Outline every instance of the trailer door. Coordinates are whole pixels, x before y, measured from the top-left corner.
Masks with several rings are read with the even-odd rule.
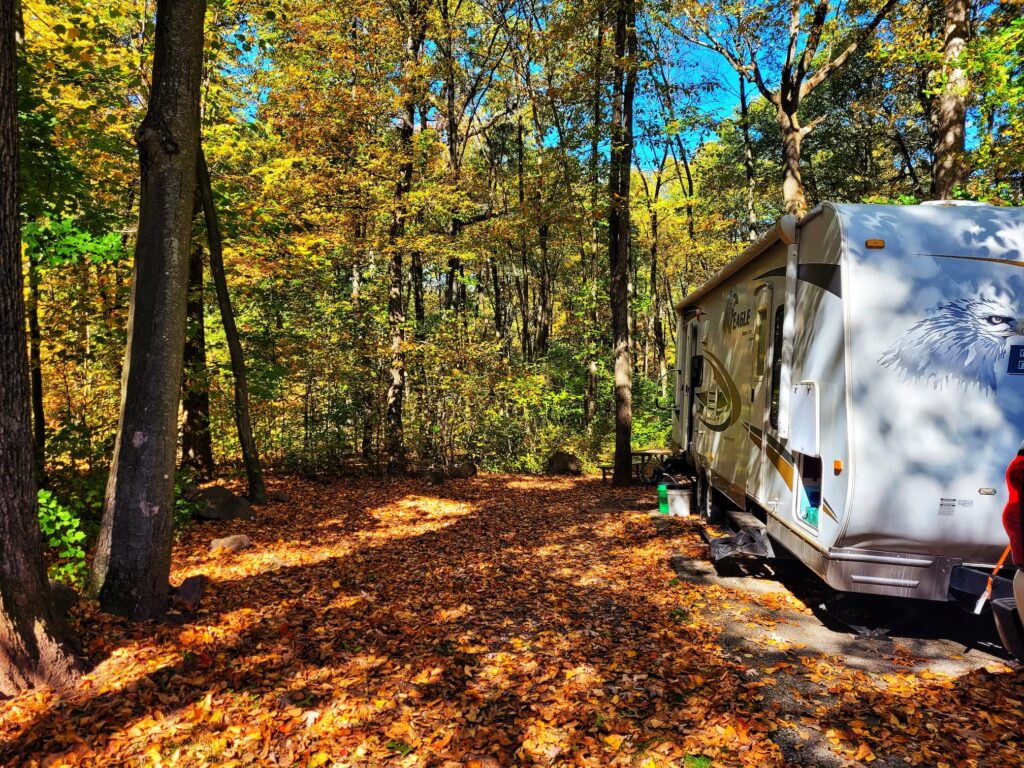
[[[773,289],[771,284],[765,283],[756,288],[754,296],[754,312],[752,342],[750,390],[745,395],[750,398],[750,452],[748,456],[747,493],[757,499],[763,499],[767,472],[769,465],[766,451],[768,432],[771,428],[772,394],[774,333],[773,302]]]
[[[703,359],[700,353],[698,333],[698,322],[696,318],[680,323],[680,361],[679,365],[680,375],[677,381],[677,416],[680,426],[678,441],[682,449],[688,452],[692,451],[694,435],[694,420],[695,392],[700,388],[703,375]]]

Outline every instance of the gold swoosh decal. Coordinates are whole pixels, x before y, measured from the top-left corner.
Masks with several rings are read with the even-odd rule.
[[[1020,268],[1024,268],[1024,261],[1008,259],[1003,259],[991,257],[979,257],[951,255],[933,254],[919,254],[922,255],[931,255],[937,258],[977,261],[1001,264]]]
[[[727,371],[723,362],[705,348],[702,354],[708,361],[712,370],[713,379],[725,389],[725,405],[714,408],[708,408],[706,398],[703,403],[704,407],[697,417],[710,429],[717,432],[723,432],[735,424],[741,416],[740,394],[737,386]]]

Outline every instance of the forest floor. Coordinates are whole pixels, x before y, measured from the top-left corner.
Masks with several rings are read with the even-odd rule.
[[[73,622],[94,667],[77,691],[61,696],[34,692],[0,704],[0,765],[160,765],[431,766],[487,768],[510,765],[732,766],[847,765],[1010,766],[1024,761],[1024,674],[991,653],[990,618],[971,619],[942,608],[879,618],[879,604],[846,603],[795,567],[741,576],[709,566],[696,520],[651,516],[656,501],[650,488],[614,489],[595,480],[487,475],[434,487],[420,481],[349,480],[327,485],[277,478],[269,484],[292,499],[258,509],[257,520],[192,525],[176,544],[173,581],[204,573],[212,582],[198,612],[161,624],[133,625],[100,614],[85,600],[74,609]],[[253,547],[235,554],[208,552],[211,539],[237,533],[249,535]]]

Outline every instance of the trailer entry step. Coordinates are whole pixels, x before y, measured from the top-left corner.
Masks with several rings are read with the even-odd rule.
[[[728,511],[727,517],[739,530],[722,526],[706,525],[702,527],[702,534],[709,544],[711,560],[715,562],[731,558],[753,559],[775,557],[765,524],[747,512]]]
[[[766,524],[752,514],[744,511],[734,510],[727,510],[726,515],[736,530],[741,530],[745,528],[755,528],[767,531]]]

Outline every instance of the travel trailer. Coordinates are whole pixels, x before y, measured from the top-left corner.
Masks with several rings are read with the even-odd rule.
[[[798,221],[788,215],[712,279],[679,303],[673,442],[689,461],[697,478],[696,498],[705,519],[731,521],[735,535],[712,541],[712,556],[771,556],[785,548],[838,590],[937,600],[980,593],[1007,543],[1000,516],[1006,501],[1005,466],[1024,436],[1024,209],[959,202],[910,206],[822,204]],[[997,579],[996,596],[1010,585]]]

